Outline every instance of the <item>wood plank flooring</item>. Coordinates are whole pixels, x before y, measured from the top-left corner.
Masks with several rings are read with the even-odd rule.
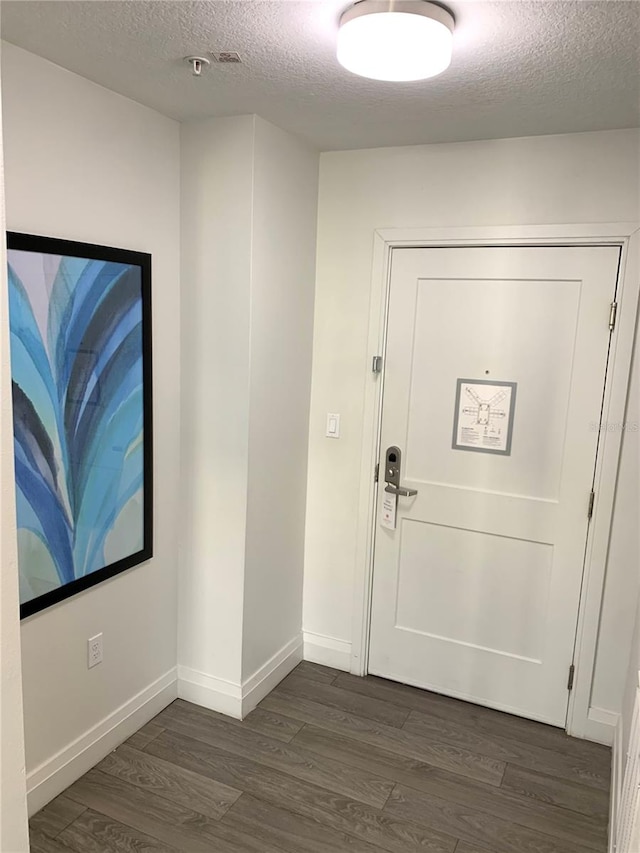
[[[301,664],[242,723],[178,699],[30,820],[33,853],[293,853],[595,853],[606,853],[611,752],[605,747],[570,738],[557,729],[373,677],[361,679],[307,662]]]

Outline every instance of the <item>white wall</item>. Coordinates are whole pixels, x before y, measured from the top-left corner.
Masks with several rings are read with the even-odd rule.
[[[596,660],[596,675],[592,686],[591,707],[621,712],[627,671],[627,650],[631,648],[635,614],[640,588],[640,539],[638,533],[638,521],[640,502],[640,393],[637,360],[633,364],[620,461],[602,608]]]
[[[373,237],[374,229],[397,227],[509,225],[638,221],[639,215],[637,184],[639,137],[637,130],[330,153],[321,155],[317,269],[304,590],[304,630],[316,644],[329,650],[339,648],[344,661],[351,645],[357,517],[362,440],[364,391],[370,365],[367,349]],[[630,603],[629,561],[621,559],[609,567],[605,605],[593,693],[604,710],[620,711],[624,664],[618,651],[629,647],[635,602]],[[628,495],[619,504],[611,553],[628,554],[630,523],[625,517]],[[324,438],[325,415],[330,411],[342,413],[342,438],[337,441]],[[627,447],[629,474],[622,487],[629,491],[638,472],[634,449]]]
[[[630,759],[628,752],[635,704],[638,691],[640,672],[640,605],[635,613],[630,654],[621,654],[626,663],[626,668],[622,709],[617,728],[613,746],[611,805],[609,831],[609,851],[622,850],[635,852],[640,846],[637,840],[640,830],[640,813],[636,814],[634,822],[636,827],[629,847],[619,837],[618,829],[629,819],[629,792],[625,775]],[[630,796],[633,800],[633,791]]]
[[[640,672],[640,602],[636,601],[632,626],[632,634],[629,654],[620,653],[625,662],[625,677],[623,687],[623,696],[620,721],[620,777],[624,775],[633,714],[633,709],[639,684]],[[640,574],[640,568],[636,567],[636,574]]]
[[[179,637],[179,673],[181,681],[203,681],[198,674],[238,685],[241,670],[244,557],[248,455],[250,290],[253,174],[253,117],[245,116],[183,125],[181,131],[182,181],[182,446],[182,526]]]
[[[634,614],[634,621],[632,629],[632,641],[629,655],[621,655],[626,661],[626,669],[623,696],[622,711],[620,719],[620,748],[619,752],[620,768],[620,777],[623,778],[625,769],[633,715],[633,710],[639,685],[640,671],[640,603]]]
[[[251,350],[249,456],[243,654],[243,680],[250,677],[293,639],[301,637],[308,434],[311,376],[318,178],[318,155],[297,138],[256,117],[255,131],[254,206],[251,300]]]
[[[630,628],[631,636],[627,647],[621,643],[617,650],[616,665],[625,667],[622,689],[621,713],[614,743],[612,794],[612,818],[610,826],[610,834],[615,842],[615,831],[618,821],[618,811],[627,761],[634,707],[639,684],[640,670],[640,599],[629,596],[629,606],[634,610]],[[635,542],[635,563],[626,565],[627,569],[640,587],[640,560],[638,556],[640,541],[637,513],[629,519],[629,543]],[[639,343],[637,339],[632,372],[634,377],[629,402],[628,420],[637,415],[638,395],[637,380],[640,357]],[[640,433],[629,433],[625,435],[625,452],[629,453],[631,446],[635,445],[636,454],[640,443]],[[640,813],[635,818],[635,838],[632,842],[630,850],[640,849],[637,841],[640,830]],[[630,477],[635,480],[633,488],[638,489],[638,466],[630,471]],[[621,466],[621,477],[625,466]],[[619,690],[617,682],[615,686]]]
[[[179,397],[180,285],[179,252],[179,129],[177,123],[7,43],[3,46],[2,69],[4,112],[7,224],[13,230],[141,250],[153,254],[154,426],[154,559],[28,619],[21,624],[26,746],[30,787],[36,787],[30,799],[30,810],[39,806],[116,744],[107,730],[146,702],[150,704],[118,729],[123,738],[175,694],[177,565],[180,401]],[[100,631],[104,638],[104,663],[88,671],[86,661],[86,640]],[[102,736],[97,748],[90,745]]]
[[[0,387],[2,394],[0,401],[0,565],[3,569],[0,573],[0,849],[6,853],[23,853],[29,849],[27,826],[26,787],[21,672],[15,501],[13,457],[13,431],[10,388],[6,247],[4,239],[0,244]],[[0,122],[0,230],[5,231],[3,147]]]
[[[198,122],[182,126],[182,230],[183,286],[182,405],[184,414],[182,452],[183,476],[182,500],[184,535],[181,559],[179,638],[179,693],[183,697],[240,717],[268,686],[300,658],[304,517],[315,250],[318,155],[297,139],[253,115]]]

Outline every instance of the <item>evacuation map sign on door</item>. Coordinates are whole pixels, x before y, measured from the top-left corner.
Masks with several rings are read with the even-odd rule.
[[[506,455],[510,455],[511,449],[517,383],[489,380],[457,379],[452,449]]]

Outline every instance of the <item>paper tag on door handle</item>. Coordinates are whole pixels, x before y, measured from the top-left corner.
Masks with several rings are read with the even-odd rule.
[[[386,528],[393,530],[396,530],[397,508],[397,495],[383,491],[382,493],[383,497],[381,511],[381,525]]]

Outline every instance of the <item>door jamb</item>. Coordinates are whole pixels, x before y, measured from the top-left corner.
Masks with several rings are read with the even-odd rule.
[[[638,222],[577,225],[503,226],[385,229],[376,230],[374,236],[367,367],[375,355],[386,356],[386,324],[390,284],[390,262],[393,249],[403,247],[430,248],[438,246],[555,246],[606,245],[621,246],[622,252],[617,294],[618,320],[612,338],[603,409],[603,422],[624,423],[640,290],[640,230]],[[583,587],[579,608],[574,663],[576,668],[573,691],[570,695],[567,724],[569,734],[611,744],[618,715],[590,707],[591,688],[595,664],[599,623],[611,524],[623,430],[602,430],[594,481],[596,496],[593,514],[588,530]],[[351,672],[356,675],[367,674],[377,491],[373,473],[379,460],[384,368],[381,374],[366,373],[360,484],[358,510]]]

